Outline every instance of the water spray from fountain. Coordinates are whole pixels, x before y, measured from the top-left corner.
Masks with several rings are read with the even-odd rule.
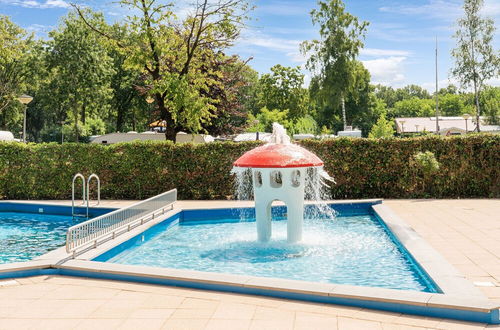
[[[272,203],[277,200],[285,203],[287,207],[287,240],[292,243],[299,242],[302,238],[302,228],[304,217],[308,218],[333,219],[335,215],[333,210],[324,202],[330,198],[328,182],[335,182],[323,168],[323,162],[317,156],[296,144],[291,143],[290,138],[286,133],[285,128],[278,123],[274,123],[270,142],[262,146],[253,149],[241,156],[234,164],[233,172],[236,176],[236,195],[238,199],[244,200],[255,199],[257,229],[259,241],[266,242],[270,240],[272,232],[271,211]],[[308,201],[304,211],[304,200]]]

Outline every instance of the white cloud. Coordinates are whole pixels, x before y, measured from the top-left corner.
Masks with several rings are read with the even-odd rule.
[[[442,20],[451,21],[455,21],[462,13],[461,2],[455,0],[451,1],[439,0],[430,0],[426,3],[421,5],[400,5],[398,6],[382,7],[378,9],[383,12],[395,13],[405,15],[418,16],[422,16],[426,18],[436,18]]]
[[[426,18],[438,19],[450,22],[455,21],[464,14],[463,9],[463,1],[459,0],[428,0],[427,3],[420,5],[406,5],[382,7],[378,9],[383,12],[395,13],[404,15],[419,16]],[[482,9],[482,14],[489,16],[500,16],[500,3],[496,0],[486,0]]]
[[[393,84],[401,82],[405,80],[404,71],[404,61],[408,58],[404,56],[389,56],[391,57],[361,61],[364,65],[369,71],[371,75],[372,81],[375,84],[393,85]]]
[[[43,1],[37,0],[1,0],[0,2],[2,2],[10,5],[19,6],[27,8],[38,8],[42,9],[51,8],[68,8],[71,6],[66,1],[60,0],[47,0]]]
[[[305,57],[301,54],[300,50],[300,46],[301,40],[297,40],[280,38],[272,37],[259,32],[251,31],[246,31],[242,37],[237,43],[237,46],[241,47],[250,48],[258,47],[282,53],[289,58],[292,62],[299,63],[305,63]]]
[[[443,79],[438,81],[438,89],[444,88],[451,84],[455,85],[455,86],[459,87],[459,83],[453,78],[448,78],[450,79]],[[421,87],[427,90],[432,93],[435,92],[435,87],[436,89],[435,83],[436,85],[435,81],[431,81],[433,82],[427,82],[420,84]]]
[[[293,6],[290,2],[282,1],[277,1],[271,4],[264,4],[257,6],[256,11],[258,12],[275,15],[284,16],[302,16],[308,13],[312,8],[308,5],[307,7],[299,6],[294,3]],[[298,0],[297,3],[301,3]]]
[[[455,78],[451,77],[447,79],[439,80],[438,83],[438,87],[439,89],[444,88],[451,84],[452,84],[460,88],[460,84]],[[425,82],[419,85],[426,89],[431,93],[435,91],[435,81],[431,81],[433,82]],[[485,85],[495,86],[496,87],[500,87],[500,78],[494,78],[485,82]],[[464,90],[467,92],[473,92],[473,91],[472,87],[470,87]]]
[[[411,52],[402,50],[379,49],[375,48],[364,48],[360,51],[360,55],[371,56],[407,56],[411,55]]]

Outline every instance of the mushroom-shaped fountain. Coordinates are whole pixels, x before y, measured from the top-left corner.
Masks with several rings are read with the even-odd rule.
[[[253,149],[247,152],[234,162],[234,167],[251,168],[255,203],[258,240],[265,243],[270,240],[272,231],[271,222],[271,204],[277,200],[284,202],[287,207],[287,242],[294,243],[300,241],[302,237],[302,229],[304,214],[304,197],[306,172],[308,168],[323,166],[323,162],[316,155],[297,145],[291,143],[286,131],[281,125],[273,123],[273,132],[270,143]]]

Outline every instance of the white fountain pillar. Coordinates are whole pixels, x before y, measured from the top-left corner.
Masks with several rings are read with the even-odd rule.
[[[304,198],[306,167],[292,167],[290,168],[252,168],[252,177],[255,200],[256,217],[258,237],[258,241],[265,242],[270,240],[272,234],[271,209],[272,202],[276,200],[284,202],[287,208],[287,242],[294,243],[302,240],[302,231],[304,211]]]

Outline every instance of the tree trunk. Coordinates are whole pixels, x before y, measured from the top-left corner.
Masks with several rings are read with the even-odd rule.
[[[78,123],[78,113],[79,113],[78,109],[75,109],[74,112],[75,117],[74,120],[75,138],[75,142],[78,143],[79,141]]]
[[[344,132],[346,130],[347,126],[346,116],[345,103],[344,97],[342,94],[341,99],[341,104],[342,110]]]
[[[121,132],[123,131],[125,111],[120,106],[117,110],[116,126],[116,130],[117,132]]]
[[[479,96],[479,92],[477,88],[476,78],[475,80],[474,78],[474,90],[475,96],[476,114],[476,130],[479,134],[480,130],[480,113]]]
[[[81,113],[82,120],[82,124],[85,125],[86,121],[86,110],[85,106],[82,106],[82,115]]]
[[[156,94],[155,96],[160,114],[161,120],[165,120],[166,122],[165,138],[175,143],[176,141],[176,137],[177,131],[175,122],[172,117],[171,113],[168,110],[165,105],[164,99],[161,94]]]

